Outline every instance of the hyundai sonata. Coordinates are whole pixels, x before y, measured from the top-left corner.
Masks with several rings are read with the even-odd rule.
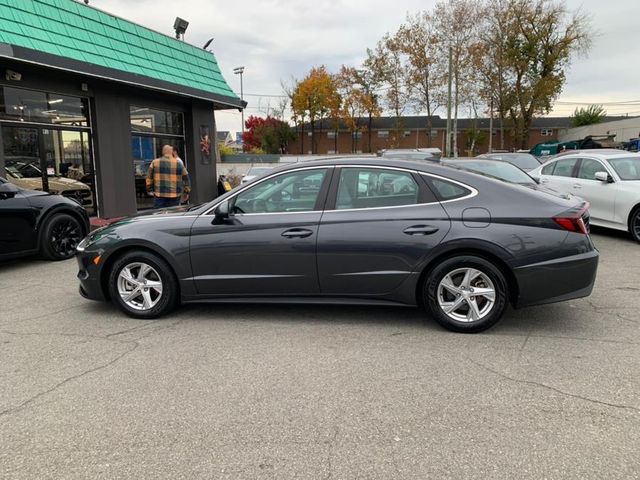
[[[502,317],[509,302],[516,307],[567,300],[591,294],[599,259],[588,233],[588,205],[579,199],[568,199],[437,164],[395,159],[336,159],[305,163],[278,169],[201,206],[162,210],[120,221],[87,236],[78,247],[80,291],[87,299],[110,300],[128,315],[150,319],[167,313],[182,302],[234,302],[341,303],[424,307],[432,318],[451,331],[476,332],[492,326]]]

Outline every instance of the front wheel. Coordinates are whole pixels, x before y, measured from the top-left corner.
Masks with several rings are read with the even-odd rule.
[[[436,266],[426,280],[423,291],[425,307],[432,317],[442,326],[452,331],[466,333],[475,333],[488,329],[500,320],[506,310],[508,297],[507,282],[501,271],[491,263],[483,258],[472,256],[461,256],[447,259]]]
[[[630,232],[632,236],[635,241],[640,242],[640,207],[638,207],[632,214],[630,221]]]
[[[76,252],[76,248],[84,236],[85,232],[83,227],[79,221],[73,216],[65,213],[58,213],[50,217],[46,222],[42,231],[41,244],[41,254],[45,259],[52,260],[64,260],[73,257]]]
[[[178,284],[169,265],[163,260],[154,254],[142,251],[128,253],[117,259],[111,268],[108,281],[111,299],[122,311],[132,317],[149,319],[156,318],[169,312],[176,306],[179,300]]]

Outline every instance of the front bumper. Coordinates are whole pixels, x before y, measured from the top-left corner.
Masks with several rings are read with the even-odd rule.
[[[519,294],[514,306],[518,307],[559,302],[589,296],[593,289],[596,277],[599,257],[598,251],[594,249],[592,251],[576,255],[551,260],[531,265],[515,268],[513,272],[518,284]]]
[[[107,299],[100,280],[100,268],[92,262],[95,257],[95,253],[89,254],[82,252],[78,252],[76,255],[76,259],[78,263],[79,270],[77,276],[80,283],[79,290],[80,294],[85,298],[93,300],[102,301]]]

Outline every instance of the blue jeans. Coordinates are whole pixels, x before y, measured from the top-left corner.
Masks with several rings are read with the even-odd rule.
[[[180,197],[172,198],[154,197],[154,209],[167,208],[177,206],[179,206],[180,202]]]

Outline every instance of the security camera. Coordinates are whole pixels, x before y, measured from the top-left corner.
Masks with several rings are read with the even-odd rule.
[[[16,72],[11,70],[6,70],[6,80],[13,81],[20,81],[22,76],[21,73]]]

